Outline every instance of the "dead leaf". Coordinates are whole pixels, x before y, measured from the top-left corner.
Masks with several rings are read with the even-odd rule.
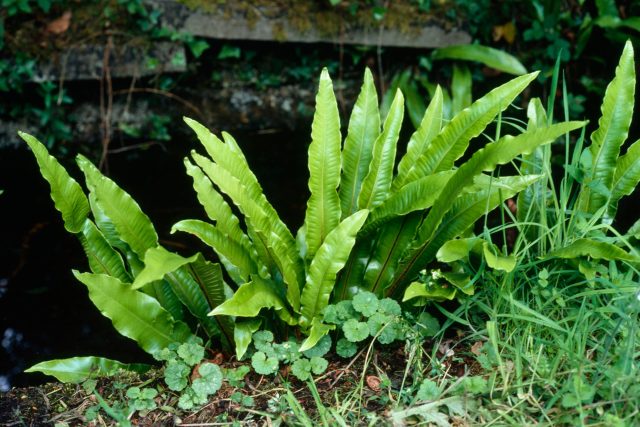
[[[368,386],[371,390],[375,392],[379,392],[381,389],[380,387],[381,381],[379,377],[372,375],[370,375],[366,377],[366,382]]]
[[[476,341],[471,347],[471,352],[477,356],[478,356],[481,354],[484,343],[481,341]]]
[[[69,10],[67,10],[58,18],[48,23],[46,27],[46,32],[55,35],[59,35],[65,32],[69,29],[71,21],[72,16],[72,12]]]
[[[494,42],[504,39],[508,44],[513,44],[515,40],[516,32],[516,28],[514,24],[510,21],[502,25],[498,25],[493,27],[493,38]]]

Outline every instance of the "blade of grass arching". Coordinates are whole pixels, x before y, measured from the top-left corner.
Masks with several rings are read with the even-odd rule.
[[[335,424],[330,423],[326,413],[328,413],[327,409],[322,402],[321,398],[317,389],[315,382],[312,380],[308,380],[307,383],[308,386],[315,403],[319,415],[323,425],[328,427]]]
[[[557,88],[560,71],[560,67],[561,51],[560,51],[556,60],[553,71],[550,91],[549,96],[547,102],[547,113],[548,125],[552,125],[553,121],[554,107]]]
[[[527,305],[517,300],[510,295],[508,296],[501,294],[500,296],[508,301],[508,303],[516,307],[529,316],[517,315],[512,315],[502,314],[501,317],[508,317],[538,324],[555,330],[560,332],[567,333],[568,331],[550,318],[532,309]]]
[[[308,415],[305,410],[300,403],[293,393],[288,385],[285,385],[286,391],[285,398],[287,401],[291,410],[296,418],[296,421],[301,425],[305,427],[314,427],[315,425],[312,419]]]

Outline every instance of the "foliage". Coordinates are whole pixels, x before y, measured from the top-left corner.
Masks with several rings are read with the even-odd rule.
[[[205,352],[200,339],[192,339],[186,342],[172,344],[153,355],[156,359],[165,362],[164,375],[165,382],[170,389],[180,393],[178,405],[181,409],[189,410],[205,404],[211,395],[215,394],[221,387],[223,378],[223,373],[218,365],[207,361],[203,361]]]
[[[275,343],[273,334],[268,331],[258,331],[253,334],[253,342],[254,352],[251,358],[251,364],[257,374],[264,375],[272,375],[278,372],[280,362],[284,362],[291,367],[291,373],[297,378],[302,381],[309,379],[312,373],[316,375],[320,375],[327,369],[328,361],[322,357],[330,350],[331,344],[331,340],[329,336],[325,336],[311,349],[301,352],[299,343],[292,339],[281,343]]]
[[[149,219],[132,198],[112,181],[103,175],[84,157],[78,156],[78,164],[84,173],[89,193],[88,198],[80,186],[53,157],[49,155],[46,148],[32,136],[22,133],[21,135],[32,149],[44,177],[51,185],[51,195],[56,207],[61,213],[67,230],[77,235],[87,256],[92,273],[74,273],[80,282],[87,286],[90,299],[103,314],[111,320],[116,330],[137,342],[143,349],[152,354],[174,342],[186,342],[192,334],[186,323],[197,319],[207,336],[221,336],[222,344],[230,342],[224,335],[233,336],[232,324],[223,319],[218,323],[205,315],[225,298],[224,286],[219,266],[205,261],[200,255],[184,258],[159,246],[155,229]],[[52,361],[46,368],[53,372],[59,366],[66,369],[66,361]]]
[[[470,140],[478,135],[534,78],[535,74],[521,76],[491,92],[442,126],[442,96],[437,96],[426,111],[421,125],[411,139],[406,153],[399,163],[397,176],[393,173],[396,150],[404,110],[402,93],[397,93],[381,131],[376,92],[370,71],[365,73],[365,81],[353,111],[346,140],[342,147],[337,105],[326,69],[321,76],[309,150],[310,191],[304,225],[294,238],[262,193],[261,188],[234,139],[224,132],[221,140],[192,119],[187,119],[205,148],[209,158],[194,152],[185,164],[201,203],[215,225],[196,220],[180,221],[173,229],[194,234],[213,248],[238,288],[233,297],[216,308],[211,314],[241,317],[271,322],[274,318],[260,314],[262,309],[272,309],[277,318],[291,326],[298,325],[309,338],[302,345],[303,350],[313,347],[331,328],[320,321],[320,313],[332,299],[339,301],[362,291],[398,297],[423,266],[434,260],[437,250],[444,241],[465,231],[480,217],[536,180],[536,176],[492,178],[483,174],[582,125],[577,122],[569,122],[512,136],[504,136],[489,144],[456,169],[454,163],[465,152]],[[223,194],[235,204],[242,216],[245,233]],[[364,327],[353,323],[352,338],[363,337]],[[236,342],[239,357],[246,345],[245,333]],[[274,362],[260,358],[272,368]]]

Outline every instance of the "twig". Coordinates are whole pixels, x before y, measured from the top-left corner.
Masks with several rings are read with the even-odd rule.
[[[331,384],[329,387],[330,389],[334,387],[338,381],[339,381],[346,371],[348,371],[355,362],[363,353],[366,349],[367,348],[362,348],[358,353],[341,372],[337,377]]]
[[[113,41],[112,36],[108,36],[103,56],[103,65],[102,76],[100,82],[100,109],[102,120],[102,152],[98,168],[108,170],[107,157],[111,134],[111,119],[113,100],[113,92],[110,67],[109,62],[111,50],[113,46]],[[106,107],[105,104],[105,89],[106,91]]]
[[[194,112],[204,121],[205,117],[201,112],[195,105],[181,97],[171,92],[153,88],[128,88],[130,89],[118,90],[114,91],[113,94],[116,95],[135,93],[150,93],[159,95],[167,97],[181,103]]]

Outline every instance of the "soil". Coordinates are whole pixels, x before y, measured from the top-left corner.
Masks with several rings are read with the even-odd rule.
[[[242,387],[235,387],[225,382],[213,399],[205,406],[191,413],[182,413],[177,407],[178,396],[164,389],[157,370],[142,377],[133,377],[129,374],[119,377],[99,380],[94,390],[110,404],[123,399],[126,388],[143,383],[161,390],[156,402],[160,408],[140,416],[137,412],[130,420],[134,426],[197,425],[214,421],[238,421],[247,426],[270,425],[278,419],[286,425],[288,420],[294,416],[287,402],[283,397],[289,389],[310,417],[317,413],[316,402],[308,386],[290,375],[289,367],[284,366],[277,377],[266,377],[251,372],[246,376]],[[398,390],[401,386],[410,387],[413,372],[406,373],[407,360],[403,346],[372,349],[366,369],[363,362],[367,353],[366,347],[352,359],[331,358],[326,374],[314,378],[318,393],[324,405],[328,407],[335,406],[337,396],[344,398],[362,382],[361,409],[384,416],[389,391],[383,377],[388,377],[392,390]],[[96,397],[84,389],[82,385],[50,383],[37,387],[15,388],[4,394],[0,393],[0,426],[52,426],[56,423],[65,423],[70,426],[115,426],[116,422],[102,413],[96,421],[88,422],[84,415],[89,407],[97,405]],[[483,371],[472,355],[473,347],[469,343],[459,346],[462,337],[459,333],[456,338],[447,339],[439,343],[436,353],[445,375],[455,378],[467,375],[479,375]],[[244,407],[234,402],[230,397],[236,391],[252,397],[255,403],[252,407]],[[242,364],[232,359],[224,361],[217,353],[216,361],[226,368],[236,367]],[[423,349],[425,355],[432,353],[433,343],[426,343]],[[429,366],[425,359],[423,367]]]

